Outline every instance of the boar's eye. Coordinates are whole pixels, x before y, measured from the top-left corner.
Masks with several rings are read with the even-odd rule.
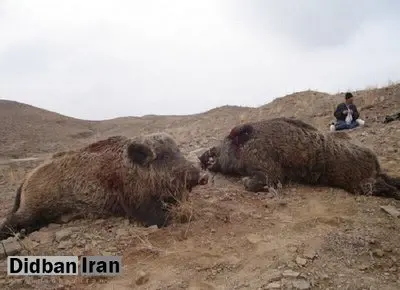
[[[144,165],[154,159],[154,155],[153,153],[149,147],[142,144],[134,143],[133,143],[128,146],[127,151],[129,159],[134,163],[141,165]]]

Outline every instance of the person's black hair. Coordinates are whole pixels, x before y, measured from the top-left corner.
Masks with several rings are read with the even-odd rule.
[[[345,98],[346,100],[352,98],[353,97],[352,93],[348,92],[345,94]]]

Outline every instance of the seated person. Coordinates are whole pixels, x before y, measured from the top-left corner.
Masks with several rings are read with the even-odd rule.
[[[331,124],[330,131],[351,129],[355,128],[359,126],[363,126],[365,122],[359,118],[359,113],[356,106],[353,103],[353,97],[352,93],[348,92],[345,95],[345,102],[338,105],[333,115],[336,117],[336,124]]]

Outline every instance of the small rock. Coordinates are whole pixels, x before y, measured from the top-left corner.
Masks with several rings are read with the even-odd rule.
[[[50,223],[47,227],[47,229],[53,230],[54,229],[60,228],[62,226],[60,224],[54,223]]]
[[[35,231],[29,235],[29,237],[31,240],[39,243],[42,244],[52,243],[54,239],[54,235],[52,232],[46,231]]]
[[[320,278],[323,280],[328,280],[329,279],[329,275],[324,273],[320,275]]]
[[[69,241],[64,241],[66,240],[62,241],[61,241],[58,246],[57,248],[60,249],[67,249],[71,247],[71,242]]]
[[[8,256],[12,256],[18,254],[22,249],[21,245],[18,241],[13,238],[9,238],[3,242],[4,249],[1,249],[0,252],[0,258],[2,259]],[[5,252],[4,250],[5,248]]]
[[[282,277],[282,273],[278,270],[273,270],[271,271],[266,273],[266,276],[263,277],[263,280],[269,282],[274,282],[279,281]]]
[[[28,249],[32,249],[38,246],[40,244],[36,242],[31,240],[32,239],[25,239],[20,242],[24,245],[23,248]]]
[[[285,270],[282,275],[285,277],[296,278],[301,274],[298,272],[296,272],[292,270]]]
[[[67,229],[62,229],[56,232],[55,234],[55,238],[57,242],[60,242],[67,239],[72,235],[72,231],[71,230],[66,228]]]
[[[375,249],[374,251],[373,249],[373,254],[377,257],[383,257],[384,255],[384,251],[380,249]]]
[[[358,269],[362,271],[363,271],[367,270],[370,266],[366,264],[363,264],[359,266]]]
[[[258,243],[263,240],[261,236],[257,234],[250,234],[246,236],[247,240],[251,243],[255,244]]]
[[[310,277],[311,273],[301,273],[298,278],[307,279],[308,277],[309,275]]]
[[[217,231],[215,229],[211,229],[211,233],[215,233]]]
[[[293,253],[297,252],[298,249],[296,248],[298,247],[292,246],[291,245],[288,249],[289,252]]]
[[[395,208],[395,207],[389,205],[387,206],[380,206],[381,209],[386,212],[392,216],[397,218],[400,217],[400,211]]]
[[[106,221],[103,219],[98,219],[93,223],[96,225],[101,225],[105,223]]]
[[[109,247],[106,249],[110,252],[117,252],[118,250],[116,247],[112,246],[113,247]]]
[[[302,290],[306,290],[311,288],[311,286],[310,282],[307,281],[302,279],[299,279],[294,281],[293,280],[292,284],[295,289]]]
[[[271,199],[275,198],[276,196],[276,194],[272,192],[267,192],[265,195],[266,198]]]
[[[266,287],[266,289],[281,289],[281,283],[279,282],[271,282],[273,283],[269,283]]]
[[[149,280],[149,274],[143,271],[140,271],[138,274],[138,278],[136,280],[136,285],[142,285],[148,282]]]
[[[60,223],[64,224],[74,220],[76,216],[76,214],[65,214],[67,215],[62,215],[60,219],[59,220]]]
[[[314,259],[317,255],[316,251],[313,249],[308,249],[304,251],[303,256],[306,258],[310,259]]]
[[[305,266],[307,264],[307,260],[298,256],[297,258],[296,256],[296,263],[301,266]]]
[[[148,229],[153,230],[159,229],[158,228],[158,226],[156,225],[151,225],[153,226],[149,226]]]

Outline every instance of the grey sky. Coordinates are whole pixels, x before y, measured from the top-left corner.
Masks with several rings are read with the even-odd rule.
[[[201,112],[225,104],[256,106],[269,102],[274,98],[299,90],[312,89],[334,93],[351,89],[358,89],[400,80],[400,17],[400,2],[395,0],[300,0],[150,0],[104,1],[94,0],[76,1],[36,0],[0,1],[0,98],[16,100],[78,118],[97,119],[150,114],[188,114]]]

